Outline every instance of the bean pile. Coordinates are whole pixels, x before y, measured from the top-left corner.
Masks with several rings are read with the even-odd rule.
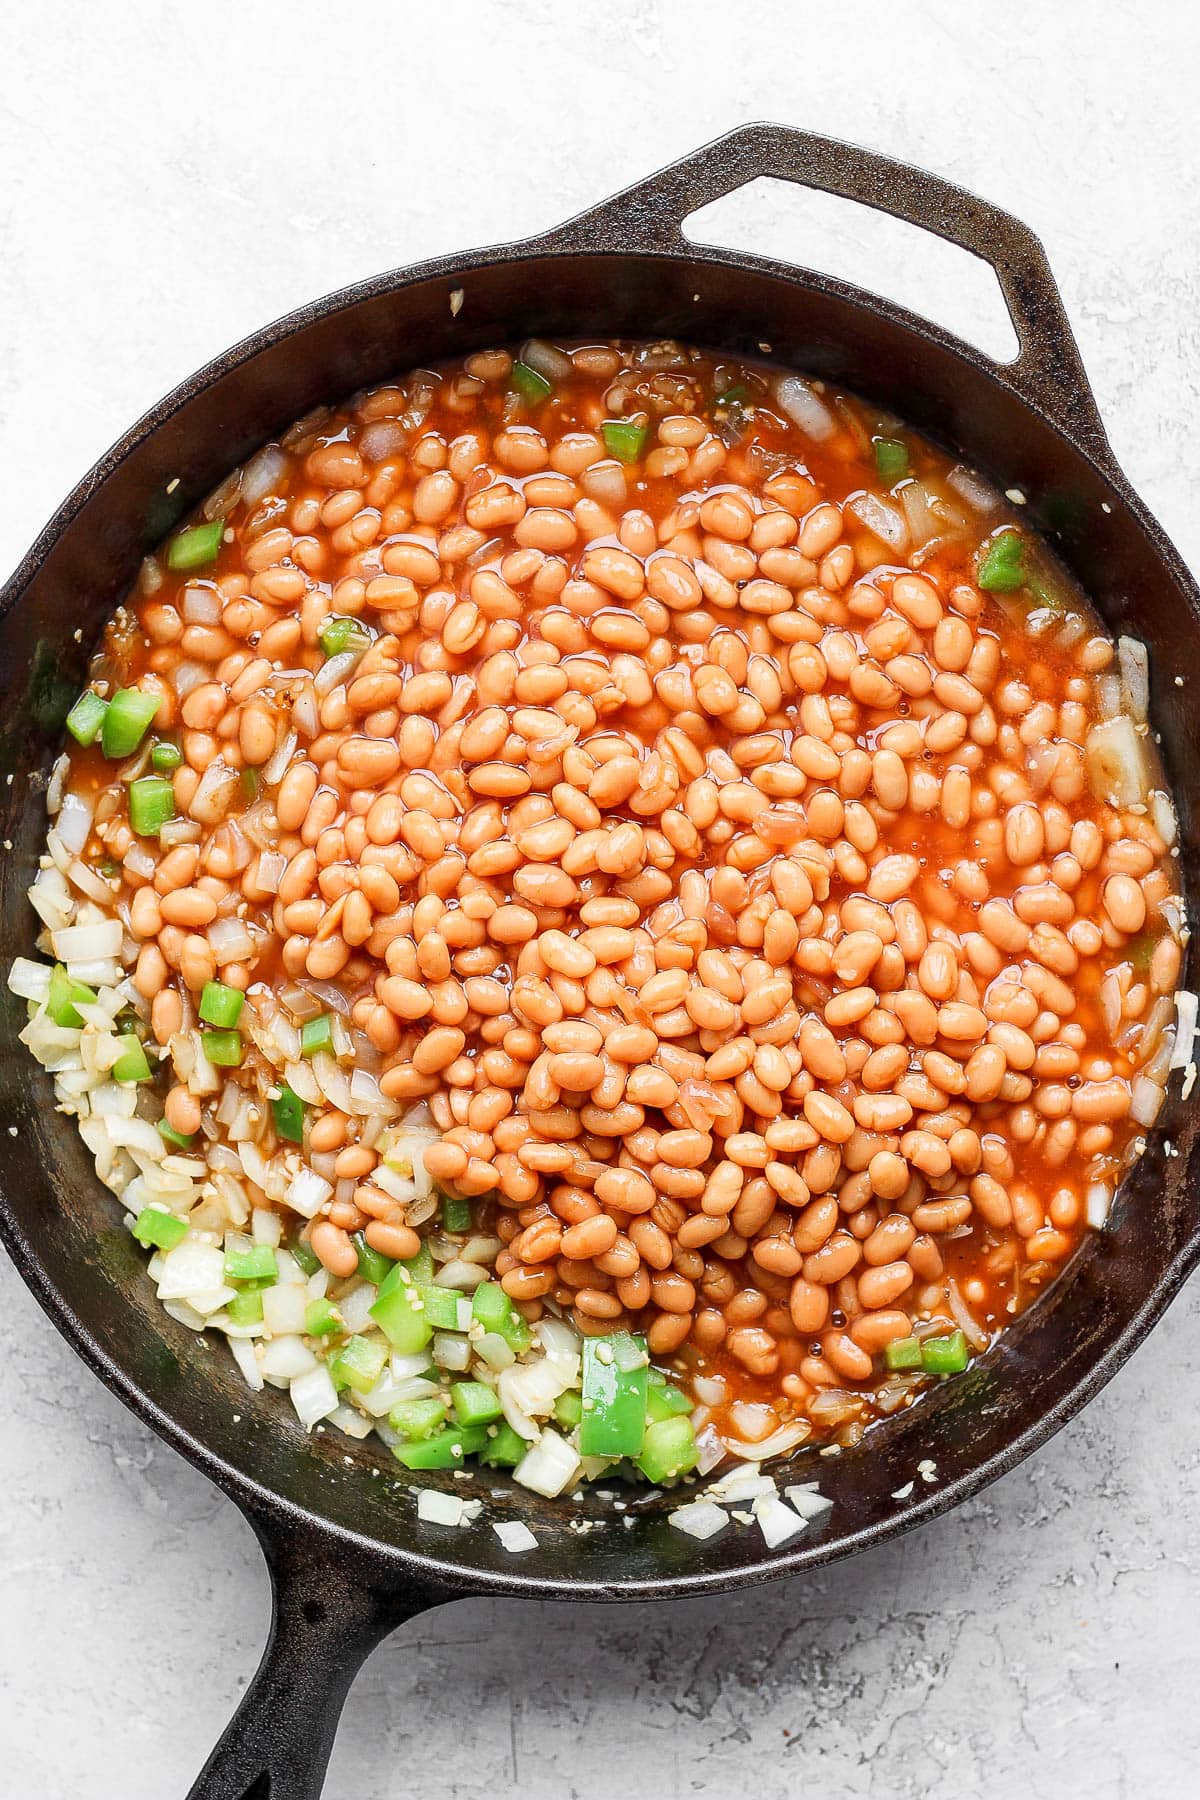
[[[439,1133],[425,1166],[446,1193],[480,1199],[500,1244],[494,1274],[528,1318],[554,1307],[586,1335],[630,1328],[708,1394],[714,1418],[752,1440],[795,1418],[844,1442],[909,1397],[928,1372],[888,1347],[961,1330],[976,1351],[1060,1269],[1154,1115],[1162,1062],[1180,961],[1168,825],[1143,725],[1141,788],[1107,780],[1103,729],[1123,713],[1113,642],[1007,501],[863,402],[674,345],[532,346],[414,375],[304,421],[211,500],[212,558],[191,569],[153,560],[93,670],[98,693],[132,685],[159,698],[154,733],[177,744],[172,819],[156,842],[133,830],[123,777],[94,750],[75,751],[70,779],[97,807],[86,859],[113,867],[153,1040],[177,1045],[211,981],[248,993],[248,1015],[337,1013],[336,1061],[371,1074],[393,1108],[423,1107]],[[333,1278],[356,1269],[355,1232],[387,1258],[414,1256],[422,1234],[384,1185],[361,1117],[329,1101],[305,1107],[304,1153],[331,1172],[333,1192],[304,1233]],[[178,1133],[222,1141],[218,1109],[177,1062],[164,1116]],[[224,1083],[268,1094],[276,1072],[252,1047]]]

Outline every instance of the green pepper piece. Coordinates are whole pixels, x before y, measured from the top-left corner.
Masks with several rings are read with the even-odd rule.
[[[458,1305],[463,1296],[458,1290],[434,1286],[419,1286],[417,1291],[424,1307],[426,1317],[435,1330],[445,1330],[453,1332],[458,1330]]]
[[[308,1303],[305,1314],[305,1334],[312,1336],[327,1336],[340,1331],[343,1327],[342,1316],[336,1307],[325,1298],[317,1298]]]
[[[647,1419],[653,1422],[675,1416],[690,1414],[694,1403],[683,1391],[671,1383],[664,1381],[656,1383],[651,1379],[647,1395]]]
[[[583,1416],[583,1404],[581,1392],[575,1389],[568,1389],[558,1396],[554,1403],[553,1411],[556,1422],[566,1431],[570,1431],[580,1424]]]
[[[648,1424],[637,1461],[638,1467],[651,1483],[658,1485],[691,1471],[696,1465],[699,1454],[691,1421],[682,1415]]]
[[[129,817],[132,830],[141,837],[157,837],[164,823],[175,816],[176,810],[173,786],[169,779],[157,774],[136,779],[129,786]]]
[[[82,1004],[95,1004],[98,997],[96,992],[86,985],[71,978],[62,964],[56,964],[52,971],[47,1003],[47,1009],[51,1018],[56,1025],[68,1029],[81,1029],[85,1022],[76,1008]]]
[[[945,1376],[963,1371],[968,1366],[969,1352],[965,1336],[961,1329],[947,1335],[925,1339],[921,1346],[921,1365],[927,1373]]]
[[[383,1282],[393,1266],[392,1260],[376,1250],[367,1242],[363,1230],[353,1234],[353,1239],[358,1259],[358,1271],[366,1281],[378,1286]]]
[[[210,1062],[219,1067],[239,1067],[243,1059],[243,1048],[241,1034],[235,1030],[205,1030],[201,1037],[203,1049]]]
[[[890,487],[908,474],[910,465],[907,446],[899,439],[876,437],[872,443],[875,462],[880,478]]]
[[[335,1382],[365,1393],[371,1389],[382,1372],[388,1356],[388,1345],[378,1338],[368,1338],[356,1335],[347,1341],[328,1365],[331,1376]]]
[[[236,1325],[247,1325],[259,1323],[263,1320],[263,1304],[261,1287],[243,1289],[234,1294],[224,1309],[231,1322]]]
[[[188,1228],[187,1222],[157,1207],[150,1206],[141,1210],[132,1228],[132,1234],[143,1246],[168,1251],[177,1246],[187,1236]]]
[[[342,654],[351,647],[366,646],[370,641],[369,634],[360,621],[352,617],[329,616],[318,629],[318,636],[323,652],[327,659]]]
[[[216,1027],[230,1029],[236,1026],[245,1002],[245,996],[241,991],[215,980],[204,983],[198,1011],[201,1022]]]
[[[133,688],[119,690],[108,703],[101,727],[101,746],[106,758],[118,759],[130,756],[137,750],[159,709],[161,697]]]
[[[393,1452],[398,1461],[411,1470],[436,1470],[462,1466],[466,1456],[482,1451],[488,1442],[485,1426],[467,1427],[457,1426],[424,1440],[395,1446]]]
[[[624,1331],[602,1337],[586,1338],[583,1344],[583,1377],[580,1451],[585,1456],[636,1456],[641,1449],[646,1426],[648,1371],[645,1341]]]
[[[987,591],[1008,593],[1016,591],[1026,584],[1023,541],[1016,529],[1006,528],[992,538],[980,555],[977,563],[976,578],[979,587]]]
[[[494,1430],[494,1434],[488,1437],[485,1446],[479,1451],[479,1460],[488,1466],[503,1467],[515,1467],[523,1458],[530,1446],[507,1421],[500,1421]]]
[[[314,1275],[322,1266],[308,1239],[297,1238],[288,1246],[292,1255],[306,1276]]]
[[[281,1086],[279,1095],[272,1101],[272,1115],[276,1134],[281,1140],[298,1144],[303,1143],[304,1111],[303,1103],[291,1088],[285,1082]]]
[[[152,1072],[143,1043],[134,1033],[125,1033],[117,1039],[121,1047],[121,1053],[113,1064],[111,1071],[113,1079],[122,1084],[133,1084],[151,1080]]]
[[[182,1150],[189,1150],[194,1147],[196,1140],[196,1134],[186,1135],[179,1132],[164,1118],[157,1121],[157,1130],[167,1144]]]
[[[458,1381],[451,1384],[451,1395],[458,1424],[469,1427],[491,1423],[502,1416],[502,1406],[495,1392],[484,1383],[476,1381]]]
[[[464,1198],[444,1197],[442,1205],[442,1225],[445,1232],[457,1234],[469,1232],[472,1225],[472,1209],[470,1201]]]
[[[432,1338],[434,1328],[427,1316],[420,1294],[402,1264],[395,1264],[389,1271],[370,1310],[371,1315],[379,1325],[389,1344],[401,1355],[412,1355],[425,1348]]]
[[[85,689],[72,707],[66,718],[66,728],[81,746],[87,747],[94,743],[101,731],[107,710],[107,702],[92,689]]]
[[[512,388],[528,402],[535,405],[544,401],[552,392],[552,384],[536,370],[519,359],[513,363],[511,382]]]
[[[157,771],[164,774],[170,774],[182,764],[182,752],[176,744],[167,740],[162,740],[153,745],[150,758],[152,767]]]
[[[886,1366],[891,1370],[910,1370],[922,1367],[921,1343],[914,1335],[903,1338],[892,1340],[886,1347],[884,1354]]]
[[[626,465],[635,464],[642,456],[648,436],[648,427],[629,420],[605,420],[600,427],[601,435],[606,447],[615,459]]]
[[[472,1300],[472,1315],[486,1330],[498,1333],[518,1355],[528,1347],[533,1338],[528,1324],[514,1308],[511,1298],[498,1284],[487,1282],[476,1288]]]
[[[444,1400],[432,1397],[399,1403],[389,1415],[389,1425],[407,1440],[426,1440],[443,1427],[449,1412]]]
[[[226,1282],[254,1281],[272,1285],[279,1279],[274,1250],[268,1245],[254,1245],[248,1249],[226,1251],[224,1258],[224,1274]]]
[[[218,556],[224,531],[224,520],[220,518],[187,528],[171,540],[168,549],[168,565],[172,570],[189,571],[204,567]]]
[[[332,1022],[331,1015],[323,1013],[316,1018],[304,1022],[301,1028],[301,1054],[306,1057],[311,1057],[320,1052],[333,1052]]]

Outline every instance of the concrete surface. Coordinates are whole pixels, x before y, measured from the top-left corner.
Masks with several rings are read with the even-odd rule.
[[[1200,361],[1195,12],[1176,3],[1013,5],[979,14],[951,0],[843,6],[608,3],[576,11],[548,0],[447,6],[255,4],[26,7],[0,0],[0,572],[11,566],[70,484],[146,404],[236,337],[306,298],[392,264],[545,226],[740,121],[765,115],[858,139],[953,175],[1024,217],[1046,240],[1119,456],[1195,566],[1200,558],[1194,497]],[[1200,1302],[1191,1294],[1082,1420],[979,1501],[917,1536],[807,1581],[744,1597],[641,1611],[465,1604],[414,1624],[377,1652],[352,1692],[328,1781],[332,1800],[478,1800],[520,1791],[531,1800],[723,1800],[736,1794],[913,1800],[1044,1800],[1195,1793],[1200,1669],[1200,1433],[1187,1379],[1200,1360]],[[184,1792],[254,1667],[266,1627],[266,1584],[248,1528],[205,1482],[143,1430],[77,1365],[6,1264],[0,1268],[0,1792],[57,1800],[164,1800]],[[979,267],[774,189],[727,205],[725,234],[876,279],[952,325],[995,335]]]

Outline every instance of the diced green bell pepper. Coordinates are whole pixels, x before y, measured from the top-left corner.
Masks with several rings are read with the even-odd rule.
[[[203,1023],[222,1028],[232,1028],[236,1026],[245,1002],[245,994],[234,988],[215,980],[204,984],[199,1005],[199,1018]]]
[[[557,1423],[566,1431],[570,1431],[580,1424],[583,1414],[582,1394],[576,1389],[568,1389],[558,1396],[554,1403],[554,1416]]]
[[[196,1134],[187,1135],[179,1132],[164,1118],[157,1121],[157,1128],[164,1141],[175,1148],[183,1150],[190,1150],[196,1143]]]
[[[150,758],[151,766],[160,773],[169,774],[181,766],[183,759],[181,749],[174,743],[163,739],[153,745]]]
[[[464,1198],[444,1197],[442,1204],[442,1224],[445,1232],[457,1234],[469,1232],[472,1225],[472,1209],[470,1201]]]
[[[332,616],[325,619],[318,629],[318,637],[325,656],[330,659],[345,652],[349,648],[368,644],[370,640],[366,628],[356,618],[341,616]]]
[[[485,1426],[467,1427],[452,1427],[425,1440],[395,1446],[393,1452],[398,1461],[411,1470],[431,1470],[461,1467],[466,1456],[478,1453],[484,1449],[488,1441]]]
[[[187,528],[171,540],[168,549],[168,565],[172,570],[189,571],[204,567],[217,557],[224,532],[224,520],[219,518]]]
[[[224,1260],[224,1274],[227,1282],[254,1281],[272,1285],[278,1280],[278,1273],[274,1250],[270,1245],[256,1244],[245,1250],[226,1250]]]
[[[407,1440],[426,1440],[441,1429],[445,1423],[448,1413],[446,1401],[431,1397],[399,1403],[389,1415],[389,1425]]]
[[[243,1046],[240,1032],[233,1030],[210,1030],[203,1031],[201,1039],[205,1054],[214,1066],[225,1067],[239,1067],[243,1059]]]
[[[976,578],[979,587],[987,591],[1008,593],[1016,591],[1026,584],[1024,561],[1024,543],[1019,533],[1010,527],[996,535],[981,552],[977,563]]]
[[[889,487],[909,473],[909,455],[907,447],[901,440],[877,436],[872,443],[875,462],[880,477]]]
[[[944,1376],[960,1372],[966,1368],[969,1360],[969,1352],[965,1336],[961,1329],[947,1335],[925,1339],[921,1346],[921,1364],[926,1373]]]
[[[322,1265],[308,1240],[298,1237],[288,1247],[292,1255],[306,1276],[314,1275]]]
[[[276,1134],[281,1140],[297,1144],[303,1143],[304,1105],[287,1083],[281,1085],[280,1093],[272,1102],[272,1115]]]
[[[435,1330],[457,1331],[459,1327],[458,1318],[458,1304],[464,1296],[457,1290],[434,1286],[420,1286],[417,1290],[424,1307],[426,1317]]]
[[[177,814],[172,781],[161,775],[151,775],[135,779],[129,786],[129,817],[131,827],[136,834],[143,837],[157,837],[163,825]]]
[[[67,729],[80,745],[86,747],[94,743],[101,731],[107,710],[107,702],[91,689],[85,689],[67,715],[66,724]]]
[[[355,1335],[350,1338],[329,1362],[329,1372],[335,1383],[350,1387],[359,1392],[366,1392],[371,1389],[382,1372],[388,1356],[388,1347],[382,1340]]]
[[[111,1074],[116,1081],[127,1085],[152,1080],[152,1072],[143,1043],[134,1033],[125,1033],[118,1040],[122,1050],[112,1067]]]
[[[367,1241],[363,1230],[353,1234],[353,1239],[358,1259],[358,1269],[363,1278],[377,1287],[382,1284],[394,1265],[391,1259],[374,1249]]]
[[[528,1324],[515,1309],[509,1295],[496,1283],[486,1282],[477,1287],[472,1298],[472,1316],[488,1331],[498,1333],[513,1351],[519,1354],[529,1347],[533,1337]]]
[[[892,1340],[885,1348],[884,1357],[887,1368],[894,1371],[915,1369],[922,1366],[921,1343],[914,1335],[903,1338]]]
[[[691,1471],[696,1465],[699,1454],[691,1421],[688,1417],[677,1416],[648,1424],[637,1461],[638,1466],[649,1481],[656,1485],[666,1482]]]
[[[512,388],[531,404],[537,404],[545,400],[552,392],[552,384],[535,369],[520,360],[516,360],[513,365],[511,381]]]
[[[485,1446],[479,1453],[479,1460],[488,1466],[503,1467],[514,1467],[518,1464],[529,1449],[529,1445],[507,1421],[501,1421],[487,1439]]]
[[[458,1381],[451,1384],[451,1395],[458,1424],[465,1426],[484,1425],[493,1422],[502,1415],[501,1403],[495,1392],[485,1384],[477,1381]]]
[[[264,1312],[261,1286],[243,1288],[237,1292],[227,1304],[225,1310],[231,1322],[236,1325],[247,1325],[262,1322]]]
[[[139,1214],[132,1228],[132,1235],[144,1246],[168,1251],[176,1247],[187,1236],[188,1226],[185,1221],[157,1207],[146,1207]]]
[[[418,1289],[401,1265],[397,1264],[389,1272],[370,1311],[391,1347],[402,1355],[416,1354],[431,1341],[434,1328],[427,1315]]]
[[[666,1381],[654,1382],[652,1372],[647,1397],[647,1419],[653,1422],[672,1417],[690,1414],[694,1403],[675,1385]]]
[[[301,1054],[306,1057],[311,1057],[320,1052],[333,1052],[332,1022],[331,1015],[321,1014],[317,1018],[306,1021],[301,1028]]]
[[[56,964],[52,971],[47,1002],[48,1013],[55,1024],[66,1029],[82,1029],[84,1022],[77,1009],[80,1004],[95,1004],[98,997],[94,990],[70,977],[64,965]]]
[[[307,1335],[324,1337],[342,1330],[343,1322],[340,1312],[328,1299],[321,1297],[308,1302],[305,1314],[305,1331]]]
[[[629,465],[637,462],[643,453],[648,436],[648,428],[631,420],[605,420],[600,427],[601,435],[606,447],[614,458],[624,464]]]
[[[623,1331],[604,1336],[583,1339],[582,1421],[580,1431],[580,1448],[582,1455],[618,1457],[639,1454],[646,1427],[648,1368],[645,1341]]]
[[[160,696],[145,693],[136,688],[120,689],[109,702],[103,719],[101,731],[101,744],[104,755],[112,760],[131,756],[139,747],[160,706]]]

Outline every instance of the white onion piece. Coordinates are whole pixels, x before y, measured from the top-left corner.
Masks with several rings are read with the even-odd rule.
[[[268,443],[249,460],[242,471],[240,487],[241,498],[247,507],[255,506],[268,495],[276,491],[279,483],[287,468],[287,456],[275,443]]]
[[[171,679],[177,695],[181,701],[191,692],[209,679],[209,672],[201,665],[190,662],[181,662],[174,670]]]
[[[192,582],[184,589],[182,613],[186,624],[209,625],[219,623],[221,605],[220,596],[215,586],[206,582]]]
[[[815,1520],[832,1510],[833,1501],[812,1487],[804,1486],[788,1486],[785,1491],[788,1502],[799,1515],[809,1521]]]
[[[983,513],[994,511],[1000,502],[1000,494],[978,475],[959,463],[946,475],[946,482],[973,510]]]
[[[903,483],[896,494],[900,501],[913,545],[924,546],[941,530],[941,524],[933,510],[927,493],[921,482],[914,479]]]
[[[1138,1074],[1132,1083],[1130,1112],[1135,1122],[1144,1129],[1153,1125],[1161,1107],[1164,1096],[1164,1089],[1160,1084],[1144,1074]]]
[[[19,997],[40,1003],[48,997],[51,977],[51,965],[18,956],[13,962],[9,971],[7,984],[10,991]]]
[[[314,678],[314,687],[317,693],[323,696],[327,695],[349,677],[363,653],[362,650],[352,650],[348,649],[328,659],[322,666]]]
[[[811,1434],[811,1425],[806,1421],[798,1421],[782,1427],[768,1437],[753,1444],[745,1443],[737,1439],[723,1439],[726,1449],[735,1456],[748,1461],[762,1461],[784,1453],[804,1442]]]
[[[889,548],[899,555],[907,552],[910,542],[908,526],[901,512],[894,506],[867,490],[851,496],[842,509],[847,512]]]
[[[969,1309],[960,1291],[956,1280],[952,1278],[947,1282],[945,1290],[950,1312],[973,1350],[979,1352],[986,1348],[989,1341],[987,1333],[983,1331]]]
[[[547,341],[532,337],[524,343],[520,352],[520,360],[553,385],[568,381],[573,373],[573,363],[568,355]]]
[[[806,1528],[807,1521],[802,1518],[776,1496],[757,1503],[754,1512],[768,1549],[772,1549],[788,1541]]]
[[[1123,635],[1117,645],[1119,668],[1126,706],[1136,724],[1146,724],[1149,712],[1149,663],[1147,646],[1139,641]]]
[[[85,800],[73,792],[68,791],[63,794],[62,802],[56,818],[56,832],[66,849],[73,854],[82,851],[87,841],[92,825],[92,810]]]
[[[835,421],[833,415],[808,382],[793,373],[778,379],[775,385],[775,398],[783,411],[807,436],[819,442],[829,438],[835,431]]]
[[[316,1423],[331,1416],[338,1409],[339,1401],[337,1391],[326,1368],[319,1366],[292,1380],[290,1384],[290,1396],[298,1417],[306,1430],[311,1430]]]
[[[238,503],[242,488],[242,470],[236,469],[227,476],[202,504],[201,511],[203,518],[208,521],[225,518]]]
[[[261,777],[265,786],[270,787],[275,786],[282,780],[297,746],[297,737],[294,731],[289,730],[281,738],[271,756],[261,770]]]
[[[516,1481],[547,1498],[556,1498],[573,1481],[581,1466],[581,1459],[577,1451],[553,1430],[546,1429],[516,1467],[513,1474]]]
[[[1103,720],[1092,728],[1086,740],[1085,757],[1089,780],[1096,797],[1118,808],[1128,808],[1145,802],[1148,789],[1146,762],[1142,745],[1133,722],[1122,716]]]
[[[363,431],[359,440],[359,447],[362,455],[368,462],[379,462],[395,455],[404,449],[408,441],[409,434],[404,424],[398,419],[379,419],[368,424]]]
[[[237,770],[230,768],[218,758],[204,771],[188,809],[193,819],[205,824],[217,824],[223,819],[240,784],[240,776]]]
[[[1171,1070],[1187,1068],[1192,1062],[1197,1023],[1198,1003],[1196,994],[1181,989],[1176,996],[1177,1018],[1177,1032],[1169,1066]]]
[[[218,965],[223,966],[231,962],[242,961],[252,956],[254,949],[254,940],[244,921],[238,917],[218,918],[207,929],[207,938]]]
[[[282,852],[272,851],[263,851],[259,857],[256,873],[257,886],[262,893],[277,894],[281,879],[287,867],[288,859]]]
[[[1096,1230],[1102,1229],[1107,1221],[1112,1201],[1112,1189],[1105,1183],[1093,1183],[1087,1190],[1085,1205],[1086,1221],[1089,1227]]]
[[[627,502],[627,481],[624,469],[620,463],[614,460],[605,460],[589,466],[580,477],[580,484],[590,498],[613,513],[618,514],[624,510]]]
[[[698,1540],[703,1541],[716,1535],[729,1524],[728,1516],[715,1502],[705,1499],[698,1499],[675,1510],[668,1515],[668,1522],[677,1529]]]
[[[513,1554],[518,1554],[537,1547],[538,1540],[534,1533],[521,1521],[500,1521],[493,1523],[493,1530],[506,1551]]]

